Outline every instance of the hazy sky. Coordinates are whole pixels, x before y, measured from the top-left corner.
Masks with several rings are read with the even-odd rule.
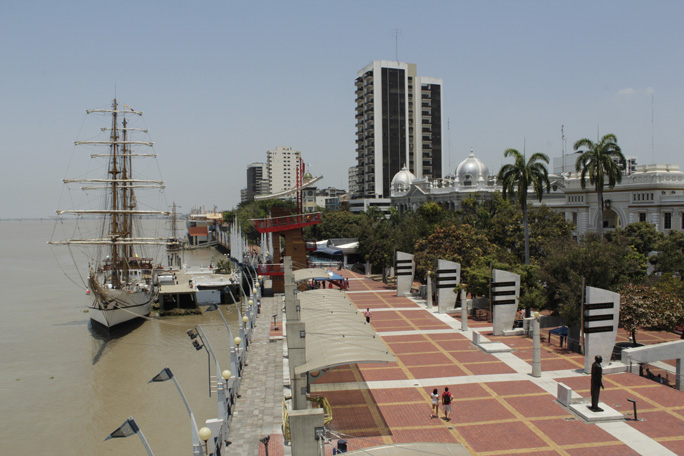
[[[246,183],[246,164],[265,160],[267,150],[283,144],[301,151],[313,174],[325,176],[322,185],[347,188],[347,169],[355,164],[355,73],[373,60],[399,60],[418,64],[418,75],[443,78],[444,116],[451,124],[444,141],[444,168],[453,170],[471,149],[496,173],[507,147],[561,156],[561,125],[565,126],[568,152],[577,139],[614,132],[625,155],[637,156],[639,164],[658,162],[683,165],[684,122],[684,1],[243,1],[63,1],[1,0],[0,5],[0,188],[2,192],[0,218],[54,215],[68,164],[74,153],[73,141],[93,134],[82,130],[86,108],[107,107],[116,93],[119,100],[145,113],[170,201],[175,201],[184,213],[194,206],[234,208]]]

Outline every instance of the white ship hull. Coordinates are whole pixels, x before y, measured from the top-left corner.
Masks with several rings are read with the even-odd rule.
[[[97,298],[90,310],[90,319],[108,328],[121,324],[134,319],[150,315],[153,294],[145,290],[128,292],[124,290],[116,290],[110,289],[105,291],[106,295],[102,301]],[[109,302],[105,304],[102,302]]]

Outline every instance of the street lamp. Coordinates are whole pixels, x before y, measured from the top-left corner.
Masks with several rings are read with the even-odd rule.
[[[202,450],[199,433],[195,419],[185,396],[178,382],[171,371],[170,368],[166,367],[158,374],[147,383],[158,382],[162,382],[170,380],[172,379],[185,405],[191,421],[191,426],[193,449],[193,456],[202,456]]]
[[[134,417],[129,417],[123,424],[109,435],[104,441],[114,438],[124,438],[134,434],[137,434],[141,440],[149,456],[154,456],[152,451],[142,432],[137,425],[133,418]]]
[[[199,434],[200,438],[204,441],[205,449],[205,453],[208,453],[207,448],[207,441],[211,436],[211,431],[212,430],[207,427],[203,427],[199,430]]]

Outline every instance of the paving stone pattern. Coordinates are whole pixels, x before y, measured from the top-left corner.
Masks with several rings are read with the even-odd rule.
[[[258,439],[271,434],[269,445],[269,456],[276,456],[283,453],[282,437],[278,438],[282,433],[283,362],[283,339],[270,339],[270,330],[273,323],[270,316],[276,313],[280,314],[280,309],[276,309],[278,304],[282,305],[282,297],[276,298],[262,298],[262,310],[258,318],[252,341],[248,349],[248,364],[245,368],[241,385],[240,396],[237,400],[228,439],[233,443],[228,446],[226,454],[233,455],[257,456],[264,446]]]

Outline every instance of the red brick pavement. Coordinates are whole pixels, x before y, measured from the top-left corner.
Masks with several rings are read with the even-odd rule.
[[[332,429],[348,440],[350,450],[390,443],[422,441],[462,443],[471,455],[490,456],[510,455],[619,456],[638,454],[597,426],[583,422],[558,403],[553,396],[529,380],[443,385],[438,386],[439,394],[447,385],[454,396],[452,420],[430,418],[430,393],[434,387],[367,388],[365,383],[380,380],[428,380],[434,378],[509,373],[514,371],[493,355],[483,353],[459,332],[430,333],[425,330],[449,328],[444,323],[409,300],[387,292],[373,293],[348,294],[358,308],[385,309],[418,307],[414,310],[386,310],[374,312],[370,322],[397,358],[397,363],[342,366],[333,369],[315,381],[316,393],[325,396],[333,407]],[[638,400],[640,417],[647,421],[625,421],[631,426],[678,454],[684,454],[684,394],[636,375],[624,373],[604,375],[603,401],[630,417],[632,409],[627,397]],[[543,347],[542,370],[574,370],[583,366],[583,357],[546,342]],[[524,337],[500,338],[485,334],[491,340],[501,341],[514,349],[514,354],[527,362],[532,362],[531,340]],[[558,379],[584,397],[589,397],[589,375]],[[384,290],[386,285],[370,280],[350,280],[351,290]],[[638,333],[639,342],[674,340],[680,336],[664,333]],[[333,386],[341,382],[353,382],[362,389],[343,391],[326,390],[326,385]],[[471,327],[491,326],[488,322],[468,321]],[[405,335],[381,335],[388,331],[412,331]],[[327,445],[325,454],[332,454],[332,445]]]

